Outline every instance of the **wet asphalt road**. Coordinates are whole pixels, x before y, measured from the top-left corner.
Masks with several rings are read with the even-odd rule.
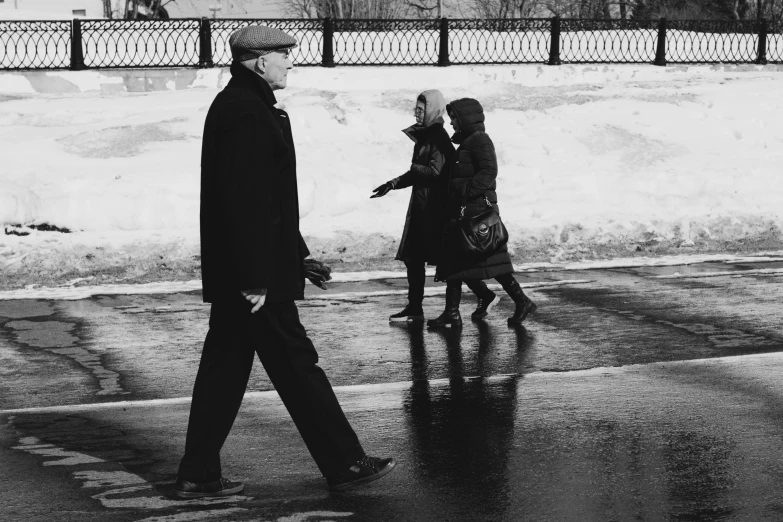
[[[8,477],[0,483],[0,520],[131,520],[161,521],[226,520],[783,520],[783,329],[780,319],[783,262],[517,274],[540,308],[521,329],[505,325],[512,306],[506,296],[485,322],[467,323],[461,330],[439,332],[416,326],[391,326],[385,318],[404,305],[404,279],[334,285],[327,293],[308,287],[309,300],[300,304],[300,314],[348,416],[368,452],[398,457],[400,467],[382,481],[347,494],[330,495],[259,364],[254,368],[248,395],[223,453],[225,474],[248,482],[244,495],[215,502],[178,502],[165,497],[183,447],[190,393],[210,312],[197,293],[144,296],[102,296],[76,301],[0,301],[0,459]],[[443,308],[442,287],[432,286],[424,311],[432,318]],[[476,300],[465,294],[461,311],[466,320]]]

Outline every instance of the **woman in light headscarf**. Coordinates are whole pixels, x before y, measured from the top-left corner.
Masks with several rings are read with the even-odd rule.
[[[410,169],[404,174],[374,189],[372,198],[382,197],[391,190],[412,187],[412,191],[404,228],[398,251],[395,259],[403,261],[406,266],[409,289],[407,306],[400,312],[389,317],[390,322],[403,322],[424,321],[422,305],[424,294],[426,264],[436,265],[440,254],[441,239],[443,234],[445,193],[447,178],[446,167],[451,163],[455,150],[444,126],[443,116],[446,110],[446,101],[439,90],[427,90],[418,95],[414,111],[416,123],[402,131],[414,142],[413,158]]]

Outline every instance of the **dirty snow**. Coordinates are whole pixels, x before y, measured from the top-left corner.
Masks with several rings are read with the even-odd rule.
[[[290,112],[297,144],[302,230],[315,256],[334,262],[390,266],[404,221],[409,191],[395,191],[381,199],[368,199],[373,187],[406,171],[413,144],[399,131],[411,123],[414,97],[425,88],[440,88],[448,100],[471,95],[485,105],[487,130],[496,145],[500,169],[498,180],[501,213],[511,233],[511,248],[516,264],[532,263],[562,265],[573,262],[701,252],[722,253],[780,249],[783,119],[779,68],[709,66],[660,68],[647,65],[546,67],[530,65],[435,68],[299,68],[291,72],[288,89],[278,92],[279,105]],[[21,288],[59,274],[70,279],[111,270],[132,281],[155,271],[160,281],[170,269],[182,281],[198,278],[198,229],[200,136],[207,107],[229,76],[224,70],[217,84],[201,88],[140,93],[87,91],[70,94],[12,94],[19,77],[0,75],[0,224],[7,232],[0,236],[0,271],[13,280],[5,286]],[[74,231],[70,235],[9,226],[44,223]]]

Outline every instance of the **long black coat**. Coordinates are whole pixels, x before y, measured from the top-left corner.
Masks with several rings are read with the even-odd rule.
[[[272,90],[262,78],[239,64],[231,66],[232,78],[224,90],[217,95],[207,114],[203,136],[201,166],[201,211],[200,218],[203,301],[213,302],[236,296],[242,290],[267,288],[267,302],[286,302],[304,298],[304,276],[303,259],[310,254],[300,234],[295,152],[288,113],[274,107],[276,100]]]
[[[468,98],[453,101],[448,107],[449,111],[459,122],[459,131],[452,137],[452,141],[459,144],[454,163],[449,169],[449,178],[447,190],[447,207],[448,227],[456,226],[462,206],[465,206],[465,216],[475,216],[487,209],[486,199],[497,208],[496,178],[498,169],[493,140],[485,133],[483,109],[478,101]],[[489,279],[513,272],[513,266],[505,245],[484,260],[478,261],[456,255],[450,252],[444,254],[444,258],[438,266],[436,280],[452,280]]]
[[[446,193],[447,167],[453,159],[454,149],[441,121],[426,127],[415,125],[402,131],[415,142],[411,169],[406,173],[395,180],[395,189],[412,187],[412,191],[404,228],[396,258],[402,261],[423,260],[436,265],[440,252],[440,240],[445,222],[444,217],[444,209]]]

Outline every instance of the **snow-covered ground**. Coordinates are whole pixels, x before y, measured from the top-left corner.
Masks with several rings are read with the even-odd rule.
[[[297,147],[303,232],[315,256],[335,262],[346,270],[400,268],[392,261],[408,204],[408,191],[396,191],[381,199],[369,199],[372,188],[408,169],[413,144],[399,131],[412,123],[412,106],[419,91],[438,87],[449,100],[470,95],[485,105],[487,129],[496,145],[500,169],[498,181],[501,213],[509,229],[515,263],[547,262],[558,264],[576,260],[706,252],[777,250],[781,247],[780,167],[783,159],[783,70],[775,66],[710,66],[661,68],[647,65],[567,66],[504,65],[497,66],[295,69],[278,98],[291,115]],[[82,276],[111,281],[191,280],[198,278],[199,139],[208,106],[229,75],[226,70],[200,71],[202,88],[140,93],[91,91],[90,75],[74,94],[26,94],[20,76],[0,75],[0,226],[29,235],[0,235],[0,282],[6,288],[59,283]],[[44,223],[74,231],[69,234],[17,228],[10,225]]]

